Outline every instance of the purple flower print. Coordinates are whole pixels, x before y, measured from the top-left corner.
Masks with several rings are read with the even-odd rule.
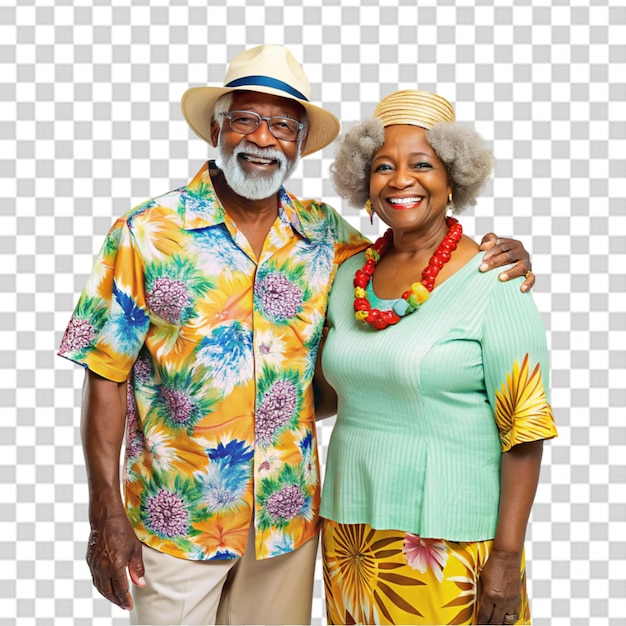
[[[302,290],[285,276],[276,272],[272,272],[259,281],[255,287],[255,292],[260,301],[260,305],[266,317],[277,320],[292,319],[298,312],[302,304],[303,296]]]
[[[184,503],[183,499],[174,493],[163,489],[160,489],[155,496],[150,497],[147,503],[145,524],[151,531],[160,536],[170,538],[187,535],[189,524],[189,516]]]
[[[277,522],[291,519],[300,513],[303,507],[305,500],[304,496],[300,488],[295,485],[288,485],[275,492],[267,499],[266,506],[267,514]]]
[[[96,333],[92,324],[84,319],[76,318],[72,318],[64,334],[60,348],[61,353],[68,353],[81,350],[89,345],[95,337]]]
[[[140,358],[135,361],[133,368],[133,372],[136,379],[137,380],[143,383],[147,382],[150,377],[152,369],[151,363],[149,359]]]
[[[139,428],[137,416],[137,410],[134,395],[130,386],[128,386],[127,401],[127,417],[126,456],[128,460],[139,455],[144,450],[144,440],[142,431]]]
[[[183,310],[189,305],[190,301],[184,282],[164,276],[157,279],[153,282],[152,287],[146,298],[146,302],[149,308],[157,315],[171,323],[176,323],[180,322]]]
[[[175,425],[187,425],[194,413],[196,408],[190,397],[184,392],[177,389],[173,389],[163,386],[161,389],[161,395],[165,405],[169,414],[169,418]]]
[[[276,381],[264,395],[260,406],[257,411],[255,419],[255,428],[257,441],[265,445],[270,445],[275,434],[279,429],[292,419],[296,411],[297,399],[297,390],[294,384],[289,381]]]

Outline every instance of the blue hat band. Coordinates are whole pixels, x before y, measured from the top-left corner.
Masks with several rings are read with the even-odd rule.
[[[308,99],[303,94],[286,83],[277,79],[265,76],[249,76],[236,79],[225,85],[225,87],[258,86],[267,87],[283,91],[297,98],[308,102]]]

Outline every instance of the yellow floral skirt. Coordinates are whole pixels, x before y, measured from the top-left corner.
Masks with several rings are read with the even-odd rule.
[[[489,556],[493,541],[459,543],[433,539],[424,539],[414,534],[392,530],[377,531],[365,524],[340,524],[330,520],[323,520],[322,537],[323,570],[326,596],[327,620],[329,624],[475,624],[476,590],[479,573]],[[521,573],[522,587],[522,603],[517,624],[530,624],[530,613],[526,585],[525,562],[522,557]]]

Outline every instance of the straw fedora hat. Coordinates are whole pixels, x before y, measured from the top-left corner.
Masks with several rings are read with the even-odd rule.
[[[233,59],[229,67],[222,87],[215,86],[195,87],[188,89],[182,97],[181,106],[184,117],[191,128],[196,134],[210,144],[215,146],[211,138],[210,130],[216,101],[224,94],[237,91],[251,91],[279,96],[299,102],[304,108],[308,116],[308,130],[302,156],[318,151],[332,142],[340,132],[340,121],[331,113],[309,102],[311,89],[309,81],[300,65],[287,49],[278,45],[261,45],[242,52]]]

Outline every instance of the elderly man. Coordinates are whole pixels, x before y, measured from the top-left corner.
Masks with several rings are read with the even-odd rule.
[[[114,222],[63,338],[59,354],[86,367],[82,420],[82,434],[89,482],[91,530],[87,558],[96,588],[113,603],[130,611],[133,624],[273,623],[309,624],[318,532],[319,478],[312,379],[329,291],[337,266],[366,245],[365,239],[326,204],[299,200],[281,186],[300,158],[332,143],[340,129],[335,116],[309,102],[310,84],[296,60],[282,46],[264,45],[243,52],[232,61],[223,87],[200,87],[187,90],[181,103],[185,117],[195,133],[218,148],[218,160],[206,163],[187,186],[145,202]],[[526,252],[517,244],[513,253],[492,255],[487,264],[523,259],[508,275],[517,276],[529,268]],[[120,494],[119,456],[126,433],[123,500]],[[131,597],[127,574],[134,584]]]

